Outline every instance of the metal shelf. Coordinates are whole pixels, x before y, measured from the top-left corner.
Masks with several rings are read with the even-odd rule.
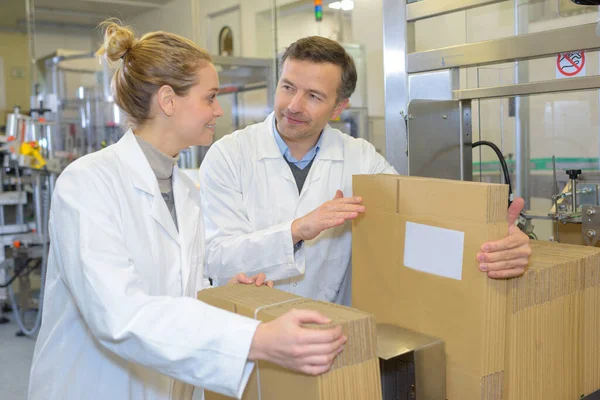
[[[422,52],[407,54],[407,73],[414,73],[447,69],[495,64],[520,60],[525,60],[553,56],[561,53],[579,50],[595,50],[600,48],[600,37],[596,35],[596,23],[583,25],[505,38],[456,46]]]
[[[587,77],[562,79],[510,85],[483,88],[459,90],[452,91],[454,100],[463,100],[486,99],[539,94],[548,93],[565,92],[596,89],[600,88],[600,76],[591,76]]]

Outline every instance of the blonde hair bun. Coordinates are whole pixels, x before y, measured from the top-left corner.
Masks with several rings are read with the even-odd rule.
[[[123,26],[121,22],[117,19],[110,19],[101,23],[98,27],[104,31],[104,40],[103,44],[96,54],[99,56],[105,54],[108,60],[115,62],[124,57],[129,50],[135,45],[136,41],[134,33],[130,28]]]
[[[100,56],[105,55],[109,61],[114,62],[122,58],[124,62],[117,64],[112,80],[112,91],[116,103],[127,116],[131,126],[140,126],[152,118],[151,112],[152,98],[162,85],[169,85],[178,96],[185,96],[198,81],[197,72],[207,63],[211,63],[211,57],[207,52],[192,41],[178,35],[162,31],[147,33],[137,41],[131,28],[123,26],[119,20],[110,19],[98,25],[104,32],[104,42],[96,54]]]

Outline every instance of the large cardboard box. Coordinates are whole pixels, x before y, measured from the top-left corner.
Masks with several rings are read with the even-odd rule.
[[[258,362],[243,395],[243,400],[350,400],[381,399],[381,384],[377,351],[375,321],[372,315],[358,310],[333,304],[303,298],[279,290],[251,285],[233,285],[203,290],[198,293],[198,299],[206,303],[235,313],[266,322],[270,321],[293,309],[308,309],[318,311],[332,320],[331,324],[325,325],[307,324],[308,328],[321,329],[340,324],[348,340],[342,353],[336,358],[330,371],[320,376],[310,376],[290,371],[267,362]],[[227,397],[206,391],[206,400],[227,399]]]
[[[366,212],[353,222],[353,307],[373,313],[379,323],[389,323],[439,338],[445,342],[447,360],[446,387],[448,400],[517,399],[576,399],[600,389],[600,249],[546,242],[532,242],[533,255],[524,276],[508,280],[494,280],[479,271],[475,256],[484,242],[503,238],[507,235],[506,186],[410,177],[380,176],[354,176],[354,194],[363,197]]]
[[[503,383],[506,306],[506,280],[490,280],[479,271],[476,256],[484,242],[501,238],[507,235],[507,186],[387,175],[354,176],[353,183],[354,195],[362,196],[366,212],[353,222],[353,253],[352,299],[353,307],[375,314],[378,323],[390,323],[445,340],[447,361],[446,390],[448,400],[490,399],[499,398],[492,395]],[[406,240],[421,242],[411,247],[411,260],[405,260],[404,246]],[[437,267],[449,277],[416,269],[422,260],[432,272]],[[444,270],[446,261],[455,265],[451,270]],[[448,255],[459,247],[462,254]],[[416,268],[406,268],[406,261]]]
[[[507,304],[507,346],[504,393],[506,399],[576,399],[600,389],[600,325],[600,293],[598,289],[600,282],[600,252],[598,248],[538,241],[531,241],[533,253],[527,270],[523,276],[509,281]]]

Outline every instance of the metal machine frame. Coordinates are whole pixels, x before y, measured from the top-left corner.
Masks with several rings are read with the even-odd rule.
[[[383,0],[384,14],[384,66],[386,109],[386,157],[399,173],[407,175],[422,173],[416,167],[423,163],[412,159],[410,154],[416,154],[415,158],[431,158],[430,153],[448,153],[452,148],[454,153],[433,159],[435,166],[428,168],[427,176],[448,178],[448,168],[454,168],[453,179],[469,180],[472,175],[464,169],[472,169],[472,164],[467,163],[470,152],[465,150],[470,141],[465,139],[469,129],[467,122],[460,124],[460,133],[448,144],[448,137],[444,148],[438,139],[442,128],[447,133],[448,126],[443,124],[440,118],[430,118],[449,115],[437,113],[435,104],[417,114],[414,109],[412,100],[434,100],[438,103],[457,101],[457,110],[470,108],[472,100],[515,97],[516,109],[516,167],[515,192],[529,204],[531,197],[529,135],[529,125],[526,115],[519,116],[519,107],[525,107],[528,101],[527,95],[600,89],[600,76],[596,76],[526,83],[527,66],[516,66],[515,76],[517,84],[461,90],[459,68],[480,66],[541,58],[576,50],[592,51],[600,49],[600,38],[597,34],[598,24],[594,23],[528,34],[524,23],[526,10],[515,9],[515,36],[419,52],[410,52],[413,26],[409,23],[424,19],[501,2],[506,0],[455,0],[444,2],[433,0],[409,1]],[[569,223],[582,223],[581,216],[576,210],[561,210],[556,206],[552,214],[538,217]],[[413,136],[422,136],[425,132],[431,137],[435,136],[432,147],[414,153]],[[584,229],[583,233],[586,244],[596,243],[600,230]],[[430,125],[415,124],[414,119],[433,121]],[[554,191],[549,197],[563,196],[555,185]]]
[[[563,52],[575,50],[600,50],[600,38],[596,34],[596,24],[589,24],[474,43],[414,53],[407,53],[410,46],[408,35],[409,22],[500,2],[505,0],[459,0],[444,2],[433,0],[425,0],[408,4],[404,1],[392,0],[383,0],[384,14],[384,63],[386,110],[386,158],[402,174],[409,174],[408,137],[405,119],[409,102],[409,80],[413,74],[436,71],[448,73],[458,79],[458,75],[452,73],[459,68],[477,66],[547,57]],[[600,89],[600,76],[591,76],[582,78],[519,84],[487,88],[459,90],[455,81],[448,98],[463,102],[469,100],[593,89]],[[529,162],[529,155],[524,151],[517,163],[517,180],[526,182],[526,166]]]

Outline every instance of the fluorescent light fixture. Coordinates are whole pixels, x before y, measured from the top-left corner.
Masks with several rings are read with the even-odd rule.
[[[329,8],[338,10],[341,9],[345,11],[349,11],[354,9],[354,1],[352,0],[340,0],[342,1],[337,1],[333,2],[328,5]]]

